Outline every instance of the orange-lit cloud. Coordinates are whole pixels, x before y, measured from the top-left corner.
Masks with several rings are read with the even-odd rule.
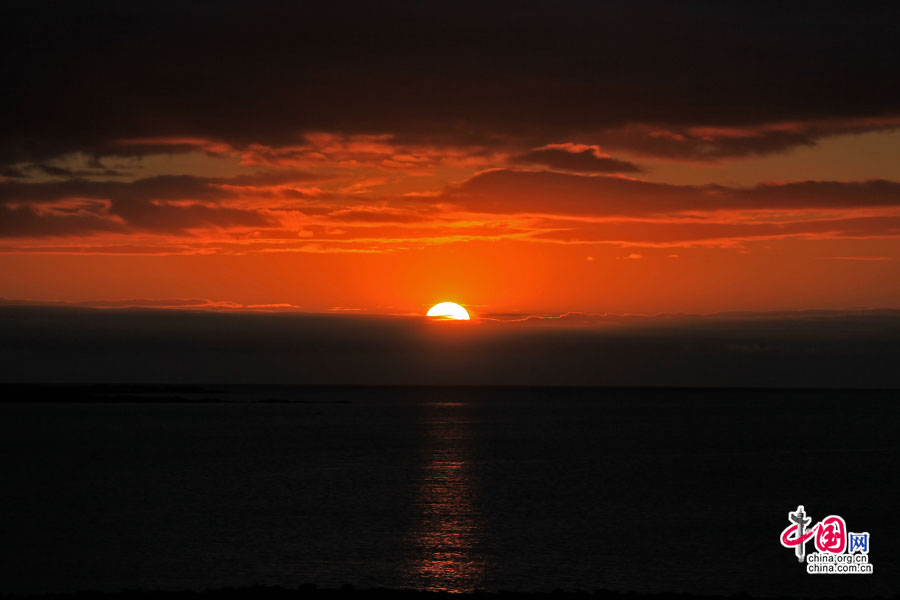
[[[619,151],[629,151],[643,156],[702,162],[781,153],[797,147],[816,145],[821,139],[842,135],[894,130],[900,127],[900,114],[883,117],[837,118],[822,120],[818,119],[791,121],[772,121],[746,125],[711,124],[707,125],[628,124],[622,127],[596,133],[595,138],[607,148]]]
[[[72,179],[57,181],[7,181],[0,184],[1,235],[32,241],[6,244],[7,251],[34,251],[40,238],[78,237],[97,251],[105,246],[120,250],[128,246],[194,252],[313,251],[390,251],[428,244],[458,243],[474,239],[507,239],[657,246],[712,242],[731,246],[748,239],[799,236],[848,238],[897,237],[900,214],[900,184],[884,180],[837,182],[810,181],[761,184],[753,187],[699,186],[653,183],[632,178],[543,171],[496,169],[480,172],[458,183],[447,183],[439,194],[374,194],[369,186],[384,184],[381,179],[324,176],[290,169],[240,174],[228,177],[162,176],[126,181]],[[324,187],[307,187],[312,181]]]
[[[480,173],[448,190],[443,199],[471,210],[489,213],[530,213],[599,216],[643,215],[724,210],[791,209],[808,208],[831,209],[847,209],[867,207],[900,207],[900,183],[881,180],[857,182],[822,182],[810,181],[763,184],[750,188],[737,188],[718,185],[693,186],[652,183],[630,178],[603,176],[593,176],[543,171],[519,171],[496,169]]]
[[[513,164],[524,165],[538,165],[552,169],[593,173],[633,173],[641,171],[640,167],[630,162],[602,155],[598,147],[572,144],[562,144],[533,149],[511,157],[508,161]]]
[[[588,243],[618,243],[626,245],[673,246],[695,243],[713,242],[728,245],[733,245],[743,240],[780,238],[792,236],[828,238],[900,238],[900,214],[894,216],[843,218],[822,220],[816,219],[783,223],[758,223],[647,221],[614,221],[599,223],[584,223],[538,234],[542,238],[567,242]]]
[[[779,7],[779,19],[745,5],[645,9],[582,4],[563,10],[546,5],[508,7],[362,6],[350,11],[328,5],[260,5],[248,14],[229,5],[207,12],[138,4],[127,9],[56,7],[53,20],[31,5],[11,10],[3,55],[15,57],[0,104],[6,118],[0,138],[0,295],[69,300],[92,298],[231,298],[242,306],[288,304],[319,309],[357,305],[410,313],[439,296],[477,296],[480,304],[530,311],[701,309],[742,307],[899,306],[900,204],[900,86],[897,82],[896,8],[886,5],[850,12],[791,4]]]

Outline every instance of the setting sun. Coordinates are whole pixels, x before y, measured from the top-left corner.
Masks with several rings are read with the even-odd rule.
[[[442,302],[434,306],[427,312],[427,316],[440,319],[459,320],[468,320],[471,318],[465,308],[458,304],[451,302]]]
[[[888,541],[898,494],[900,346],[900,2],[749,2],[648,1],[468,2],[102,1],[0,2],[2,76],[0,144],[0,467],[4,489],[0,523],[1,600],[254,600],[384,600],[395,591],[406,600],[632,600],[900,598],[899,545]],[[740,527],[739,538],[707,525],[711,511]]]

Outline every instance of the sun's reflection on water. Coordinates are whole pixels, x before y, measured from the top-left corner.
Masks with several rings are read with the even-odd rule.
[[[482,586],[484,565],[479,549],[482,532],[482,522],[475,496],[475,480],[471,465],[472,441],[465,404],[459,403],[432,403],[426,409],[426,441],[423,450],[424,461],[422,475],[417,487],[415,506],[417,514],[416,528],[410,536],[412,555],[409,574],[415,586],[420,589],[456,592],[470,591]]]

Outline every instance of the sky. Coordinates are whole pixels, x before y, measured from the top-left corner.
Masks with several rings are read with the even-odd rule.
[[[0,297],[16,302],[325,313],[422,314],[437,301],[463,303],[474,315],[655,314],[900,308],[900,45],[896,43],[897,4],[812,3],[572,2],[205,3],[181,2],[3,3],[0,139]]]

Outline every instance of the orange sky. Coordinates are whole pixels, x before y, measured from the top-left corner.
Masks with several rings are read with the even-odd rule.
[[[744,163],[766,161],[775,171],[787,165],[801,173],[846,169],[840,149],[861,143],[857,135],[846,135],[776,157],[701,163],[648,160],[622,152],[616,159],[642,166],[637,174],[596,173],[515,163],[509,155],[481,155],[457,148],[400,148],[384,136],[358,139],[316,134],[290,153],[292,158],[262,159],[263,148],[247,152],[222,147],[215,153],[152,154],[117,166],[118,175],[83,178],[76,185],[44,175],[17,186],[48,189],[37,214],[66,221],[79,217],[96,219],[85,231],[13,236],[4,239],[0,288],[5,298],[59,301],[198,298],[244,304],[289,304],[314,312],[346,307],[370,312],[419,313],[438,300],[451,299],[473,307],[476,312],[612,312],[641,313],[899,306],[900,188],[866,183],[849,172],[828,187],[782,180],[759,187],[769,179],[763,170],[749,180]],[[145,214],[109,215],[109,202],[144,194],[149,200]],[[900,156],[900,135],[887,132],[866,137],[878,153],[889,147]],[[883,166],[879,178],[897,177],[899,161]],[[73,155],[57,162],[62,169],[84,168]],[[578,154],[583,147],[562,146],[557,153]],[[602,156],[599,148],[588,148],[589,155]]]
[[[900,97],[894,75],[896,45],[889,15],[814,12],[819,27],[807,27],[809,6],[784,7],[781,20],[740,7],[693,7],[683,12],[660,6],[657,12],[584,6],[565,12],[542,7],[445,11],[388,6],[336,15],[328,8],[260,7],[252,20],[239,10],[182,12],[166,7],[103,8],[44,21],[22,19],[8,50],[17,58],[3,112],[14,116],[0,133],[0,297],[13,300],[184,305],[187,299],[230,306],[277,305],[294,310],[421,314],[435,301],[454,300],[478,313],[649,313],[900,306]],[[832,21],[845,31],[840,40],[829,34]]]

